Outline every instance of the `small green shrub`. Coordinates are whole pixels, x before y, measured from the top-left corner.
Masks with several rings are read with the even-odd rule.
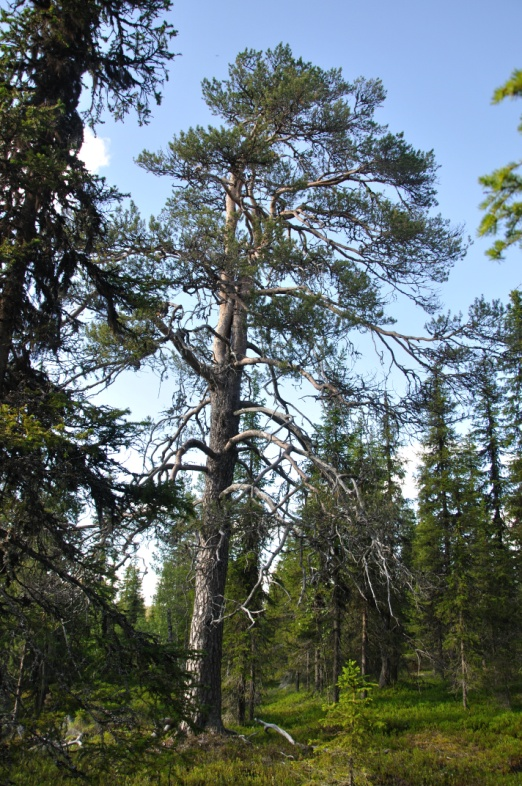
[[[345,761],[348,772],[348,784],[352,786],[356,783],[356,769],[360,762],[360,752],[368,747],[368,741],[372,734],[382,728],[382,724],[370,715],[371,691],[376,686],[365,679],[355,661],[350,660],[343,669],[338,681],[340,692],[339,702],[323,706],[326,714],[321,724],[326,730],[337,729],[333,740],[317,745],[317,751],[324,752],[335,759]],[[357,779],[361,782],[367,780],[360,768]]]

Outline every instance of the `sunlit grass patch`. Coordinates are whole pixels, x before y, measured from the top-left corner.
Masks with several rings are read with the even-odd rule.
[[[300,742],[306,744],[311,737],[319,731],[320,721],[324,715],[324,711],[322,707],[324,700],[320,697],[311,693],[302,691],[297,692],[286,689],[282,691],[273,691],[269,693],[267,698],[261,707],[257,710],[257,715],[265,721],[275,723],[291,733]]]

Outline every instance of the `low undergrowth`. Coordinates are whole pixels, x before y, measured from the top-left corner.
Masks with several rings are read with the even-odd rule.
[[[442,684],[427,680],[413,684],[403,684],[391,689],[374,691],[372,703],[356,710],[364,714],[363,732],[355,750],[344,742],[340,731],[323,720],[327,709],[322,698],[308,693],[273,688],[258,711],[259,717],[288,731],[299,745],[294,746],[271,729],[266,731],[258,724],[233,728],[240,736],[217,737],[209,734],[187,740],[165,736],[145,745],[104,742],[103,746],[93,739],[90,745],[70,752],[70,762],[78,769],[76,774],[65,766],[58,767],[38,750],[23,751],[11,748],[12,765],[6,782],[16,786],[59,786],[82,780],[97,786],[238,786],[438,786],[522,786],[522,714],[519,695],[514,694],[510,710],[492,696],[476,696],[470,709],[465,710]]]

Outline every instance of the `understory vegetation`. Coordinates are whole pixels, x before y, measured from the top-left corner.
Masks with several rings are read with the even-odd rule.
[[[504,698],[485,693],[477,693],[472,707],[466,712],[447,684],[420,673],[394,687],[376,691],[373,702],[365,708],[365,734],[352,767],[348,750],[334,725],[326,725],[324,698],[309,692],[275,686],[269,688],[265,702],[258,709],[260,718],[289,732],[297,744],[292,745],[278,733],[255,722],[243,726],[231,725],[237,736],[208,734],[188,739],[167,732],[151,743],[127,747],[125,756],[114,739],[101,745],[94,757],[91,751],[84,759],[81,748],[71,755],[71,761],[82,767],[90,783],[95,785],[136,786],[155,784],[166,786],[304,786],[311,783],[326,786],[346,786],[350,783],[370,786],[512,786],[522,783],[522,685],[514,686],[511,707],[507,709]],[[59,786],[78,781],[74,773],[59,770],[36,750],[17,754],[15,749],[12,754],[16,762],[9,781],[17,785]],[[96,730],[85,727],[86,732],[96,735]]]

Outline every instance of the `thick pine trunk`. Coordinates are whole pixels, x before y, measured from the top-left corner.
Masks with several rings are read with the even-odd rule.
[[[235,363],[245,357],[247,340],[246,307],[251,281],[240,277],[235,279],[224,269],[220,277],[220,303],[213,350],[213,371],[210,386],[210,423],[209,446],[211,453],[207,458],[205,489],[202,502],[202,524],[199,532],[195,566],[195,595],[189,642],[189,648],[196,652],[196,656],[188,661],[187,667],[194,683],[189,696],[196,706],[191,721],[197,728],[222,733],[224,729],[222,718],[221,672],[223,633],[223,615],[231,529],[227,498],[222,497],[223,492],[233,483],[237,456],[236,447],[227,447],[233,437],[238,436],[240,419],[235,413],[240,409],[242,368]],[[230,175],[230,192],[226,197],[227,231],[230,240],[235,234],[237,219],[236,208],[240,193],[236,178]]]
[[[219,732],[224,731],[221,716],[221,674],[224,598],[228,561],[230,534],[230,523],[226,500],[220,498],[221,493],[232,484],[236,459],[235,451],[222,452],[229,439],[238,433],[239,418],[233,414],[239,408],[240,376],[229,369],[226,380],[211,394],[212,401],[210,447],[217,457],[208,459],[205,491],[203,499],[203,522],[199,533],[195,567],[195,596],[189,643],[189,648],[198,654],[188,662],[187,667],[195,683],[189,697],[196,703],[196,711],[191,719],[197,727]]]

